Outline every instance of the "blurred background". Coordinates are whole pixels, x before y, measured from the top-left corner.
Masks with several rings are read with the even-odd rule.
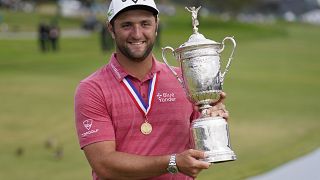
[[[239,158],[235,161],[216,165],[200,174],[198,180],[225,179],[246,179],[268,171],[319,148],[320,144],[320,107],[319,103],[320,77],[319,45],[320,39],[320,0],[209,0],[186,1],[180,0],[161,0],[157,1],[160,12],[160,31],[154,50],[155,56],[161,61],[161,47],[170,46],[176,48],[188,40],[192,33],[191,14],[183,8],[187,6],[202,6],[199,13],[199,30],[206,38],[219,42],[226,36],[234,36],[238,44],[232,64],[224,83],[224,90],[228,95],[226,102],[230,115],[229,124],[233,149]],[[74,126],[73,101],[75,89],[78,82],[106,63],[115,48],[109,35],[105,29],[106,17],[109,1],[103,0],[0,0],[0,179],[21,180],[46,179],[50,180],[91,179],[91,170],[79,146]],[[221,56],[223,67],[230,53],[232,45],[228,44]],[[178,66],[178,62],[172,57],[167,57],[173,65]]]

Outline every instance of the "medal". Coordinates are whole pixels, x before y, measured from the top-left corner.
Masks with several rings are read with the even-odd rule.
[[[141,124],[140,129],[141,133],[145,135],[147,135],[151,133],[152,131],[152,126],[148,121],[147,116],[151,108],[153,100],[154,100],[156,86],[157,78],[157,74],[154,74],[153,78],[151,79],[149,83],[148,96],[148,101],[146,104],[143,100],[139,92],[133,85],[129,78],[125,77],[122,82],[124,83],[122,83],[129,94],[134,101],[136,105],[145,118],[145,122]]]
[[[144,121],[143,125],[142,123],[140,129],[143,134],[147,135],[151,133],[152,132],[152,128],[151,124],[146,121],[145,123]]]

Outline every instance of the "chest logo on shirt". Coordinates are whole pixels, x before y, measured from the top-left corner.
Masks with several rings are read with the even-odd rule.
[[[160,103],[173,102],[177,101],[176,100],[175,94],[173,93],[168,93],[164,92],[162,93],[157,93],[157,95],[156,95],[158,100],[159,100]]]

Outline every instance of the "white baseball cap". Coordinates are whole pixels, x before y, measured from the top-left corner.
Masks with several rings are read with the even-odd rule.
[[[159,10],[158,10],[154,1],[155,0],[112,0],[109,6],[109,11],[108,9],[107,17],[109,22],[120,13],[126,10],[133,9],[144,9],[148,10],[152,12],[156,15],[159,13]]]

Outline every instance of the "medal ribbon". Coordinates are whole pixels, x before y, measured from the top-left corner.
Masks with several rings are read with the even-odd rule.
[[[137,89],[134,86],[130,79],[126,77],[122,80],[123,84],[125,88],[128,92],[130,96],[134,101],[136,105],[139,109],[144,115],[146,117],[150,110],[151,109],[155,94],[155,92],[157,81],[157,73],[155,73],[153,77],[150,81],[149,83],[148,94],[148,101],[146,104]]]

